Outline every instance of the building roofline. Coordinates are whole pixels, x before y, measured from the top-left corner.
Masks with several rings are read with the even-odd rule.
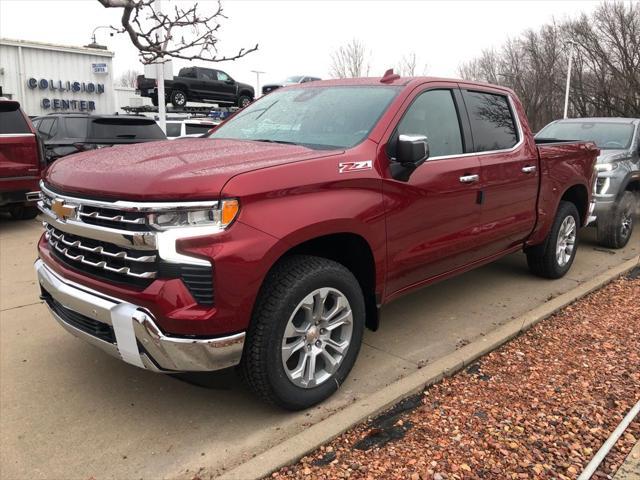
[[[26,40],[20,40],[4,38],[0,38],[0,45],[15,46],[26,48],[60,51],[71,53],[78,53],[106,57],[114,57],[114,52],[107,50],[98,49],[81,46],[60,45],[56,44],[41,42]]]

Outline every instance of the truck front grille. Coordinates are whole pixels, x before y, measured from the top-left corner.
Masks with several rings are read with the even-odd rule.
[[[64,196],[53,191],[49,186],[43,185],[39,208],[52,219],[44,222],[46,238],[53,256],[65,266],[84,274],[121,285],[138,288],[146,288],[156,279],[181,279],[197,303],[208,306],[213,305],[214,299],[212,266],[208,265],[195,265],[162,261],[156,242],[156,231],[147,222],[145,211],[128,202],[108,202]]]
[[[129,283],[138,286],[146,286],[157,276],[158,268],[157,255],[155,251],[141,250],[130,250],[111,244],[86,238],[79,237],[59,230],[50,225],[46,225],[45,235],[55,255],[61,262],[74,268],[108,280]]]

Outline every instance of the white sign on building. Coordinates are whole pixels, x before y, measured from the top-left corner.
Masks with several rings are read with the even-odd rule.
[[[65,46],[18,40],[0,39],[0,86],[3,96],[19,101],[28,115],[42,115],[55,112],[84,112],[102,114],[112,114],[115,110],[115,100],[111,75],[113,53],[106,50],[82,47]]]

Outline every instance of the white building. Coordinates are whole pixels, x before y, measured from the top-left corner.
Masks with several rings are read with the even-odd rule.
[[[113,52],[92,48],[56,45],[38,42],[4,39],[0,39],[0,95],[19,101],[22,107],[28,115],[40,115],[55,112],[86,112],[100,114],[112,114],[117,110],[113,84],[113,73],[112,64]]]

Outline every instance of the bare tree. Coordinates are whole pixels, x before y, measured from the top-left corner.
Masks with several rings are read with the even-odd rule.
[[[216,7],[205,14],[196,2],[186,7],[175,5],[170,13],[159,12],[153,0],[97,0],[106,8],[122,8],[121,27],[112,27],[117,33],[126,33],[139,52],[142,62],[147,64],[172,58],[188,60],[197,59],[216,62],[236,60],[258,49],[258,44],[250,48],[240,48],[237,53],[230,55],[220,55],[218,50],[219,34],[222,19],[227,19],[223,12],[220,0],[215,3]]]
[[[403,56],[399,63],[397,69],[397,73],[402,77],[409,76],[411,77],[416,75],[416,67],[417,61],[415,52],[410,52],[407,56]]]
[[[135,88],[137,83],[137,77],[141,73],[133,69],[129,69],[124,72],[120,75],[116,81],[116,85],[124,87]]]
[[[369,59],[369,55],[363,43],[354,37],[347,45],[341,47],[334,51],[331,57],[330,75],[335,78],[353,78],[367,76],[370,68]]]
[[[574,56],[570,94],[569,113],[573,116],[620,116],[635,117],[640,116],[640,3],[604,2],[590,15],[583,14],[573,20],[545,25],[537,31],[527,30],[517,37],[506,41],[502,46],[494,50],[483,51],[480,56],[461,65],[458,70],[460,76],[466,79],[485,81],[507,86],[515,90],[521,100],[533,129],[537,130],[550,121],[562,117],[564,102],[564,93],[569,55]]]

